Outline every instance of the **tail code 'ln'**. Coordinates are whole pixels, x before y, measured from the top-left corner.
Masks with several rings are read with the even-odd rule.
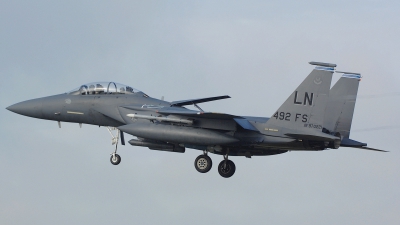
[[[301,131],[306,133],[312,129],[312,133],[318,131],[322,131],[324,121],[325,109],[329,100],[329,94],[332,77],[334,70],[335,64],[321,63],[317,63],[311,62],[312,65],[317,65],[314,69],[306,78],[295,90],[279,108],[267,122],[267,127],[275,129],[285,128],[287,129]]]
[[[298,91],[295,91],[294,104],[300,105],[302,104],[304,105],[309,104],[307,105],[312,106],[313,104],[314,93],[309,94],[308,92],[305,92],[304,99],[304,101],[302,102],[298,100]]]

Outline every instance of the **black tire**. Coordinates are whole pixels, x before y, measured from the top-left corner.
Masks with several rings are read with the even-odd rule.
[[[211,170],[212,166],[212,162],[211,158],[207,155],[201,155],[197,157],[194,162],[194,165],[197,171],[201,173],[206,173]]]
[[[115,155],[111,155],[110,160],[110,162],[114,165],[118,165],[121,161],[121,157],[117,154],[113,154]]]
[[[218,167],[218,171],[221,176],[225,178],[228,178],[232,176],[235,172],[236,168],[235,169],[235,165],[232,161],[228,160],[222,160]]]

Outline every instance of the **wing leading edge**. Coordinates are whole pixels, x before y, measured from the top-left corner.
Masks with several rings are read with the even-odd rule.
[[[171,106],[179,106],[192,105],[200,103],[208,102],[218,100],[224,99],[231,98],[230,96],[226,95],[222,96],[220,96],[205,98],[191,99],[187,100],[175,101],[171,102]]]

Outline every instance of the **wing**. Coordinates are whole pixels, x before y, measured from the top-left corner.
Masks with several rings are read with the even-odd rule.
[[[180,107],[165,107],[157,110],[156,112],[160,114],[168,115],[187,116],[199,118],[219,119],[232,119],[239,116],[237,116],[228,114],[212,112],[201,112]]]
[[[191,99],[187,100],[175,101],[171,102],[171,106],[178,106],[191,105],[201,103],[212,101],[224,99],[230,98],[230,96],[226,95],[222,96],[220,96],[205,98]]]
[[[258,132],[260,131],[249,122],[248,118],[229,114],[212,112],[201,112],[187,109],[183,107],[175,107],[177,106],[158,108],[143,108],[136,106],[123,106],[122,108],[130,109],[137,111],[153,111],[156,113],[167,116],[172,115],[178,117],[185,118],[183,119],[197,120],[201,121],[203,119],[212,119],[223,122],[224,121],[233,121],[245,130],[249,130]]]
[[[255,131],[259,132],[259,130],[252,125],[247,119],[242,117],[223,113],[207,112],[200,112],[179,107],[167,107],[158,110],[157,113],[167,115],[183,116],[188,117],[195,119],[212,119],[229,120],[233,120],[243,128],[243,129]]]

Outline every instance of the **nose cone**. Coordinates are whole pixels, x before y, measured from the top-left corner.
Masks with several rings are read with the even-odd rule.
[[[42,109],[42,99],[32,99],[34,100],[30,100],[18,103],[10,106],[6,108],[6,109],[15,113],[30,117],[41,118],[42,116],[41,107]]]

